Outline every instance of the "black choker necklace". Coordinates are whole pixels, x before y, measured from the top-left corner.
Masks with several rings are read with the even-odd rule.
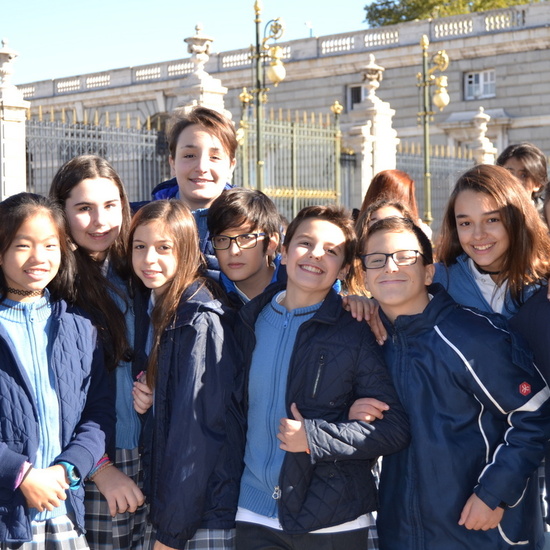
[[[476,264],[475,265],[477,270],[482,274],[494,275],[498,275],[502,273],[499,271],[489,271],[485,270]]]
[[[28,297],[35,297],[42,296],[44,293],[44,289],[40,290],[33,291],[21,290],[8,287],[7,289],[8,293],[11,293],[19,296]]]

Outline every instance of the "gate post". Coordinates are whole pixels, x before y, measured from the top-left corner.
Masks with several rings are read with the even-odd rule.
[[[177,98],[177,106],[175,110],[187,113],[195,107],[200,105],[220,112],[230,119],[232,118],[232,113],[224,108],[224,98],[228,89],[222,85],[221,80],[215,78],[206,72],[205,67],[210,55],[210,45],[214,40],[202,33],[203,28],[201,24],[195,26],[196,34],[183,40],[188,44],[188,53],[192,54],[191,60],[195,65],[195,70],[183,79],[181,85],[175,91]]]
[[[23,100],[23,95],[11,81],[11,76],[13,72],[13,61],[18,53],[8,48],[7,40],[3,39],[0,51],[0,199],[3,200],[9,196],[26,190],[26,170],[25,115],[30,106],[30,102]]]
[[[363,78],[365,82],[366,96],[360,103],[354,105],[349,115],[349,120],[345,145],[358,153],[358,160],[361,166],[356,172],[354,189],[351,189],[350,198],[352,205],[359,207],[374,175],[383,170],[396,169],[396,159],[398,139],[397,133],[392,126],[392,119],[395,113],[388,103],[383,101],[376,96],[376,91],[379,87],[383,77],[384,68],[376,64],[374,55],[370,54],[368,63],[363,70]]]

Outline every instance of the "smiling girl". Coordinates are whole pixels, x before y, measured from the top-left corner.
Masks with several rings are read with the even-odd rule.
[[[147,289],[151,289],[149,336],[142,339],[148,353],[147,385],[154,390],[153,427],[145,432],[145,448],[150,460],[145,470],[156,550],[163,548],[229,550],[234,548],[234,524],[244,439],[244,420],[239,408],[238,355],[225,309],[213,297],[200,273],[204,261],[199,249],[196,225],[189,209],[179,200],[161,200],[152,202],[140,209],[133,219],[130,234],[132,266],[135,274]],[[135,405],[143,412],[143,401],[138,400]]]
[[[145,516],[144,497],[140,488],[141,466],[138,447],[141,430],[141,422],[133,407],[132,392],[135,375],[133,371],[131,347],[134,339],[134,314],[128,286],[129,270],[127,265],[126,242],[130,221],[130,211],[127,196],[120,177],[106,160],[91,154],[73,158],[60,168],[52,183],[50,194],[65,210],[70,238],[75,249],[78,271],[75,281],[77,304],[90,314],[99,331],[106,351],[106,363],[111,375],[111,382],[116,386],[117,436],[108,449],[109,457],[104,458],[90,477],[91,482],[86,485],[86,525],[89,544],[94,549],[141,549],[145,532]]]
[[[504,168],[488,165],[478,165],[462,175],[457,182],[449,199],[443,221],[438,249],[438,258],[441,263],[436,265],[435,282],[441,282],[458,303],[500,313],[507,317],[513,316],[521,305],[539,286],[540,282],[546,279],[550,271],[550,241],[547,231],[527,193],[519,181]]]
[[[88,548],[84,533],[84,480],[104,452],[106,439],[111,436],[114,425],[114,413],[105,376],[102,350],[98,343],[96,330],[88,320],[75,313],[62,298],[72,299],[72,284],[74,276],[74,259],[67,243],[63,212],[53,201],[30,193],[20,193],[0,202],[0,396],[0,490],[2,501],[2,513],[0,517],[0,540],[3,548],[28,550],[39,549]]]

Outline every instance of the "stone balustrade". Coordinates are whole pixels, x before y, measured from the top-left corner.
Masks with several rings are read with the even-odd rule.
[[[456,38],[502,32],[518,29],[550,25],[550,13],[546,6],[539,4],[531,4],[503,9],[444,18],[411,22],[380,28],[364,30],[315,38],[307,38],[280,43],[283,49],[283,59],[288,62],[368,51],[398,46],[416,45],[420,36],[427,34],[431,42]],[[73,92],[132,85],[138,83],[178,79],[192,72],[194,65],[189,58],[165,62],[52,80],[19,85],[25,99],[36,99],[61,95]],[[249,47],[220,53],[212,53],[204,68],[210,74],[245,68],[251,64]]]

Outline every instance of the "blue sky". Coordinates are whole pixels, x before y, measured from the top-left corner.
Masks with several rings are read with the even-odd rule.
[[[186,0],[163,0],[155,2],[148,0],[136,0],[129,2],[114,0],[95,0],[91,2],[60,0],[5,0],[1,9],[0,37],[8,40],[8,46],[20,55],[15,61],[14,83],[18,84],[188,57],[186,46],[182,39],[193,35],[196,22],[202,22],[204,33],[216,39],[212,47],[215,52],[247,47],[255,40],[253,0],[204,0],[197,2]],[[263,0],[262,23],[276,17],[283,17],[287,29],[282,40],[292,40],[309,36],[310,30],[305,23],[310,22],[314,37],[366,28],[364,21],[364,0]]]

